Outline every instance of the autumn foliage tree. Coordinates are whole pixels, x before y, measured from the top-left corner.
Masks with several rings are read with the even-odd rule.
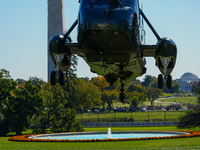
[[[110,87],[111,87],[109,83],[106,81],[104,77],[99,76],[94,78],[93,79],[92,77],[91,82],[101,90],[101,99],[103,107],[103,111],[105,109],[106,103],[107,105],[109,110],[111,110],[111,109],[113,102],[117,100],[119,95],[116,88],[113,85],[111,89]]]
[[[100,88],[102,90],[105,88],[110,86],[110,84],[106,81],[104,77],[100,76],[94,78],[93,79],[92,77],[91,82],[93,82],[93,84]]]
[[[69,84],[69,96],[67,106],[69,108],[74,109],[78,111],[83,109],[88,110],[101,105],[101,96],[100,98],[101,90],[89,80],[87,83],[85,79],[75,79],[77,80],[70,81]],[[67,91],[66,88],[67,90],[66,84],[63,88]]]
[[[108,106],[109,112],[111,109],[112,105],[114,101],[117,101],[119,93],[118,95],[118,92],[115,90],[103,90],[101,94],[101,99],[103,103],[103,106],[104,108],[106,103]]]
[[[191,92],[195,93],[198,87],[199,89],[200,85],[200,82],[197,82],[197,81],[193,83],[191,88]]]
[[[79,86],[77,86],[77,90],[78,98],[82,108],[84,108],[86,110],[92,109],[96,107],[98,107],[102,105],[101,96],[101,90],[90,81],[91,82],[86,82],[86,81],[82,79],[78,79],[79,81]]]
[[[160,93],[161,95],[161,90],[159,89],[155,89],[151,87],[147,87],[147,97],[151,103],[152,108],[153,106],[154,99],[155,101],[158,97],[159,98]]]
[[[136,85],[136,84],[131,83],[129,84],[128,85],[125,90],[126,92],[126,102],[129,103],[130,107],[137,107],[137,105],[146,101],[146,95],[147,93],[146,88],[140,85]]]

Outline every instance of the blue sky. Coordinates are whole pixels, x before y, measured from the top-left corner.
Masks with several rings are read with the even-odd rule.
[[[46,81],[47,79],[47,0],[1,0],[0,3],[0,69],[4,68],[10,71],[11,76],[15,79],[19,78],[27,80],[31,77],[35,76]],[[200,0],[194,0],[190,1],[186,0],[139,0],[143,5],[143,11],[161,37],[169,37],[174,40],[177,45],[178,51],[178,55],[176,65],[172,73],[173,80],[179,78],[186,72],[193,72],[200,78],[200,50],[199,46],[200,40],[200,16],[199,18],[200,10],[199,8],[200,4]],[[64,0],[65,6],[65,26],[67,30],[77,17],[79,4],[77,0]],[[97,75],[90,72],[88,65],[79,57],[77,76],[80,77],[93,77]],[[154,58],[147,58],[147,74],[154,76],[158,76],[159,71],[155,64]],[[146,24],[145,26],[146,34],[146,44],[156,44],[156,38]],[[77,33],[75,28],[71,35],[74,41],[76,41]],[[141,80],[145,77],[144,76],[137,78]]]

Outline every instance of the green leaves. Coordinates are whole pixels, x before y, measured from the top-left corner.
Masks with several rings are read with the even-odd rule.
[[[107,103],[109,109],[110,111],[113,103],[113,102],[117,100],[118,98],[119,93],[115,90],[103,90],[101,93],[101,99],[104,105]]]
[[[150,102],[151,100],[151,105],[153,105],[154,99],[155,101],[158,97],[159,98],[160,93],[161,95],[161,90],[159,89],[155,89],[151,87],[147,87],[147,97],[149,100]]]
[[[177,127],[178,129],[182,129],[189,128],[194,129],[198,127],[200,127],[200,116],[199,118],[200,114],[200,108],[198,107],[197,107],[192,110],[187,110],[186,114],[178,119],[181,121],[178,122]]]
[[[9,124],[10,128],[14,128],[14,130],[18,133],[16,134],[21,134],[22,128],[24,127],[28,127],[30,118],[32,117],[43,104],[43,100],[41,91],[41,87],[39,84],[35,86],[32,85],[31,81],[26,82],[24,87],[16,88],[18,84],[14,81],[7,79],[0,79],[0,107],[2,108],[2,112],[4,116],[4,121]]]
[[[11,76],[9,75],[9,71],[8,71],[5,69],[0,69],[0,78],[10,79]]]
[[[77,94],[79,101],[79,108],[85,108],[87,110],[94,108],[96,106],[100,106],[101,104],[101,100],[100,93],[101,95],[101,90],[90,81],[91,82],[86,82],[86,81],[82,79],[78,79],[77,82]]]
[[[140,85],[136,85],[136,84],[131,83],[126,87],[125,92],[126,90],[125,94],[126,92],[126,102],[127,100],[129,104],[135,108],[136,106],[137,108],[137,105],[146,101],[146,95],[147,97],[146,93],[147,94],[146,88]]]
[[[42,90],[44,101],[44,109],[40,111],[40,113],[38,117],[34,116],[32,120],[32,124],[33,124],[32,128],[36,131],[36,129],[40,130],[39,132],[45,133],[48,128],[52,130],[54,132],[62,132],[75,131],[79,131],[83,130],[82,126],[75,121],[76,115],[75,110],[68,107],[68,101],[69,95],[66,91],[66,84],[63,88],[58,84],[54,85],[56,86],[51,86],[50,83],[45,83],[47,84],[43,85]],[[80,129],[81,130],[76,130],[76,129]]]

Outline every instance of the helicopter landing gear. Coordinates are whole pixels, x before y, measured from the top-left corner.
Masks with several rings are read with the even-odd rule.
[[[163,76],[164,75],[160,74],[158,76],[158,88],[161,89],[162,89],[163,85]]]
[[[121,81],[121,90],[120,88],[121,93],[120,93],[119,97],[122,103],[124,103],[125,96],[124,89],[124,85]]]
[[[172,57],[160,57],[160,60],[163,66],[164,78],[163,80],[163,75],[161,74],[159,74],[158,79],[158,88],[161,89],[162,89],[164,83],[166,83],[168,89],[171,89],[172,76],[171,75],[167,75],[167,69],[169,64],[172,60]]]
[[[163,84],[166,83],[168,89],[171,89],[172,83],[172,76],[170,75],[169,74],[166,78],[165,76],[163,80],[163,76],[164,75],[160,74],[158,76],[158,88],[161,89],[163,88]]]
[[[52,71],[50,77],[50,82],[53,87],[56,83],[56,71]]]
[[[65,77],[63,73],[64,72],[60,70],[58,71],[53,71],[51,72],[50,81],[51,85],[53,85],[53,87],[56,83],[60,83],[60,84],[62,87],[65,83]],[[56,66],[59,67],[61,65],[64,58],[65,57],[65,53],[58,54],[54,53],[52,55],[54,59]]]
[[[166,82],[168,90],[169,89],[171,89],[172,83],[172,77],[173,76],[169,75],[168,74]]]
[[[59,82],[62,87],[65,83],[65,79],[63,71],[60,71],[59,76]]]
[[[65,83],[65,80],[63,71],[53,71],[51,72],[50,81],[51,85],[53,86],[57,83],[59,82],[62,87]]]

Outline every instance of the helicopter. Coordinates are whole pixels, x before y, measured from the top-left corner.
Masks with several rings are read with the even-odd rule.
[[[158,76],[158,88],[161,89],[165,83],[168,89],[171,89],[172,79],[171,72],[175,66],[177,54],[177,47],[174,41],[168,37],[161,38],[156,31],[140,7],[139,0],[79,0],[79,9],[78,16],[67,32],[53,36],[49,42],[49,54],[55,66],[60,69],[57,71],[52,71],[50,78],[51,85],[55,85],[59,81],[60,85],[64,85],[64,73],[70,68],[72,55],[76,54],[84,59],[89,66],[92,72],[105,77],[106,81],[112,85],[116,82],[120,82],[121,86],[121,90],[120,97],[122,103],[125,98],[124,89],[125,84],[146,73],[146,69],[145,67],[146,61],[145,57],[154,57],[156,62],[155,64],[161,72]],[[145,39],[144,20],[157,39],[157,43],[152,45],[145,45]],[[77,42],[73,43],[70,34],[77,25],[78,32]]]

